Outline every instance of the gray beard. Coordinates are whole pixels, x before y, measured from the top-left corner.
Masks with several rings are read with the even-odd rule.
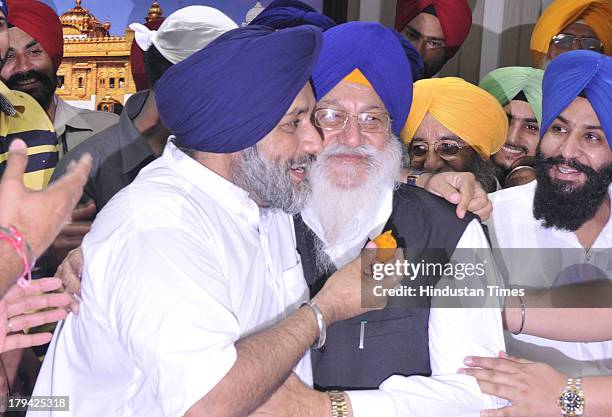
[[[330,258],[324,251],[325,245],[332,246],[343,241],[350,234],[354,234],[355,230],[361,230],[365,238],[369,230],[363,230],[363,219],[375,218],[381,199],[385,192],[397,186],[400,176],[402,164],[402,145],[398,138],[393,135],[384,150],[380,151],[367,144],[356,148],[348,148],[342,145],[327,146],[313,164],[309,172],[309,177],[312,190],[309,207],[315,214],[321,224],[324,234],[315,241],[316,259],[318,272],[321,273],[329,270],[331,262]],[[368,162],[366,168],[365,181],[350,188],[337,186],[345,181],[341,178],[332,178],[329,170],[330,156],[337,153],[355,153],[368,156]],[[342,176],[348,178],[355,175],[356,169],[350,166],[343,168]]]
[[[301,162],[306,163],[307,167],[312,164],[313,156],[303,157],[300,161],[290,160],[285,163],[268,161],[258,150],[258,145],[253,146],[241,151],[239,160],[234,165],[232,171],[232,182],[249,193],[252,198],[262,207],[279,209],[291,215],[299,213],[304,207],[311,194],[311,187],[307,178],[298,184],[294,183],[290,175],[290,166]]]

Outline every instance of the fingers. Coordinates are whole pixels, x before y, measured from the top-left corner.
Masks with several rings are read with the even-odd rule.
[[[15,301],[8,304],[7,309],[7,314],[9,318],[26,312],[32,310],[37,310],[58,307],[67,308],[73,300],[71,295],[66,293],[50,293],[52,294],[34,295],[30,295],[26,297],[23,297]]]
[[[74,223],[78,222],[87,221],[91,222],[96,214],[96,206],[92,199],[85,206],[81,206],[74,209],[72,213],[72,222]]]
[[[425,189],[429,192],[433,194],[443,198],[451,203],[456,204],[460,201],[460,195],[454,185],[449,182],[451,178],[447,177],[450,173],[437,173],[430,178],[425,184]]]
[[[64,226],[60,234],[61,237],[82,237],[90,231],[91,227],[91,222],[79,222],[77,223],[70,223]]]
[[[3,352],[0,352],[1,353],[15,349],[26,348],[45,344],[51,341],[52,337],[52,333],[46,333],[26,334],[19,333],[13,334],[7,336],[5,340],[5,344]]]
[[[3,180],[10,180],[22,182],[24,173],[27,165],[27,147],[24,141],[20,139],[15,139],[10,144],[7,162],[5,171],[3,175]]]
[[[24,329],[29,329],[47,324],[55,323],[66,318],[69,312],[64,308],[56,308],[56,309],[40,312],[22,315],[11,318],[8,322],[9,324],[8,328],[10,332],[18,332]]]
[[[507,406],[507,407],[496,409],[481,410],[480,417],[520,417],[524,415],[519,412],[519,409],[515,406]]]
[[[487,197],[473,199],[468,207],[468,211],[469,211],[475,214],[483,221],[487,220],[490,216],[493,210],[492,202]]]
[[[77,302],[80,300],[81,275],[83,267],[83,256],[80,247],[68,253],[64,261],[61,263],[56,272],[56,277],[60,278],[66,290],[70,294],[74,294]]]
[[[471,376],[477,379],[479,383],[484,382],[506,385],[510,386],[514,386],[511,380],[513,374],[511,374],[504,372],[485,369],[473,368],[464,368],[459,371],[459,373]]]
[[[502,384],[494,383],[482,380],[478,380],[479,387],[484,394],[493,395],[497,397],[512,401],[517,398],[518,390],[514,387]]]
[[[55,291],[61,287],[61,280],[54,278],[44,278],[31,281],[30,285],[24,287],[14,284],[4,296],[4,301],[8,304],[31,295],[37,295],[43,292]]]
[[[465,365],[472,367],[476,367],[486,369],[501,371],[511,373],[515,373],[519,371],[519,364],[513,361],[510,361],[503,358],[477,357],[479,356],[469,356],[464,359]]]
[[[474,190],[474,184],[466,178],[459,177],[457,182],[459,192],[461,197],[456,209],[456,213],[458,217],[462,219],[465,215],[468,210],[470,203],[475,197]]]

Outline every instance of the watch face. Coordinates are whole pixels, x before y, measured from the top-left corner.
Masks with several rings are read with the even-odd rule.
[[[561,407],[565,413],[574,413],[581,412],[583,404],[583,400],[582,396],[575,392],[571,391],[569,392],[565,392],[561,398]]]

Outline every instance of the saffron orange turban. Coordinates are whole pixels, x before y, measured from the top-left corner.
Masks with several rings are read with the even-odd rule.
[[[530,48],[534,56],[534,61],[543,55],[547,54],[552,37],[562,32],[565,27],[579,20],[592,28],[604,45],[604,53],[607,55],[612,55],[612,2],[609,0],[555,0],[542,14],[535,26],[532,34]]]
[[[472,14],[469,6],[466,0],[398,0],[396,10],[395,29],[401,32],[408,23],[429,6],[433,6],[445,37],[446,48],[446,59],[452,58],[468,36],[472,23]]]
[[[419,80],[414,84],[413,93],[413,103],[405,126],[400,135],[404,142],[409,143],[413,139],[414,135],[427,113],[431,114],[436,120],[472,147],[485,160],[498,151],[506,141],[508,126],[507,116],[504,110],[494,97],[484,90],[460,78],[452,77]]]

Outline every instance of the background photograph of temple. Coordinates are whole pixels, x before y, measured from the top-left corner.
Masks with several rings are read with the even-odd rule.
[[[56,92],[60,97],[75,106],[95,110],[120,112],[123,104],[136,90],[130,67],[130,54],[134,33],[131,29],[127,28],[122,36],[110,36],[111,24],[107,21],[103,23],[82,4],[82,0],[76,0],[74,7],[59,16],[63,26],[64,44],[64,58],[58,72],[58,88]],[[163,12],[156,0],[149,9],[147,16],[143,16],[143,22],[161,18]]]

